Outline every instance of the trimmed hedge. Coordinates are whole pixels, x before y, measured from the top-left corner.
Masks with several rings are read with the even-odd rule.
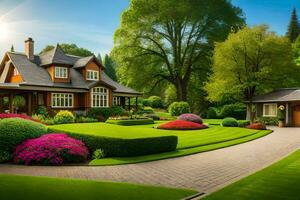
[[[247,126],[249,126],[251,124],[250,120],[238,120],[238,126],[244,128]]]
[[[8,157],[6,154],[8,153],[12,154],[14,151],[17,145],[23,142],[24,140],[39,137],[44,134],[47,133],[47,127],[44,125],[40,123],[18,118],[8,118],[6,119],[2,119],[0,122],[0,152],[4,152],[5,153],[1,153],[0,157]],[[0,160],[4,161],[4,159],[3,158]]]
[[[157,137],[141,138],[131,139],[113,138],[100,136],[90,135],[77,133],[65,132],[70,136],[77,139],[83,141],[88,148],[91,153],[98,149],[102,149],[105,153],[106,157],[125,157],[145,155],[160,153],[165,152],[172,151],[176,150],[178,140],[177,136],[165,136]],[[59,130],[52,128],[48,128],[49,132],[58,132]]]
[[[234,118],[225,118],[224,120],[223,118],[222,125],[224,127],[238,127],[239,126],[238,121]]]
[[[124,126],[141,125],[154,124],[154,120],[152,119],[134,119],[118,120],[109,119],[105,122],[107,123],[120,125]]]
[[[91,108],[88,112],[87,116],[90,118],[94,118],[98,120],[99,121],[106,121],[109,117],[114,116],[122,116],[125,112],[126,111],[122,108],[118,106],[111,106],[113,107],[101,108]]]

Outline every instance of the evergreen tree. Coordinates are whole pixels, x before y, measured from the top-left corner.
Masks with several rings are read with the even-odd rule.
[[[10,51],[10,52],[14,52],[14,46],[12,44]]]
[[[102,58],[100,53],[98,53],[97,56],[98,61],[102,64],[103,64]]]
[[[290,21],[286,35],[292,43],[293,42],[294,42],[300,33],[300,27],[296,11],[295,7],[292,12]]]
[[[115,67],[115,63],[114,62],[109,55],[106,54],[104,60],[105,71],[104,71],[109,77],[115,81],[117,81],[116,71]]]

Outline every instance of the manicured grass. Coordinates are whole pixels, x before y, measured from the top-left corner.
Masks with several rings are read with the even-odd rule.
[[[203,119],[203,122],[210,125],[220,125],[222,123],[223,119]]]
[[[22,200],[26,199],[31,200],[63,200],[129,200],[151,200],[155,199],[174,200],[179,200],[183,198],[197,193],[196,191],[183,189],[177,189],[133,184],[125,183],[117,183],[107,182],[91,181],[75,179],[66,179],[58,178],[40,177],[9,175],[0,175],[0,200]]]
[[[108,137],[127,138],[136,138],[153,137],[171,135],[176,135],[178,138],[178,142],[177,149],[182,149],[211,144],[227,141],[249,136],[255,134],[259,132],[258,130],[248,129],[235,127],[231,127],[211,126],[210,128],[202,130],[190,130],[186,131],[172,130],[168,130],[156,129],[152,127],[156,125],[154,125],[123,126],[116,125],[112,124],[102,123],[83,123],[79,124],[67,124],[51,126],[53,128],[58,131],[64,132],[65,131],[84,134],[104,136]],[[164,123],[163,121],[158,123]]]
[[[143,156],[129,157],[115,157],[109,158],[95,159],[90,162],[89,165],[95,165],[99,166],[110,165],[116,165],[133,163],[137,163],[151,161],[177,157],[199,153],[213,150],[227,147],[243,143],[248,142],[267,135],[272,131],[269,130],[264,130],[249,136],[223,142],[212,144],[195,147],[191,148],[181,149],[176,151],[157,154]]]
[[[266,200],[270,199],[275,200],[284,200],[282,199],[290,200],[295,199],[300,199],[300,158],[300,149],[294,153],[280,161],[250,176],[245,178],[222,189],[204,198],[206,200],[230,200],[234,199],[243,200]]]

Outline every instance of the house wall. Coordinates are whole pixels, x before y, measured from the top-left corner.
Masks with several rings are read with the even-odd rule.
[[[68,69],[68,78],[55,78],[55,66],[59,66],[60,65],[52,65],[48,67],[47,66],[47,70],[52,80],[53,81],[59,83],[69,83],[71,81],[70,72],[70,67],[68,66],[60,66],[62,67],[67,67]]]

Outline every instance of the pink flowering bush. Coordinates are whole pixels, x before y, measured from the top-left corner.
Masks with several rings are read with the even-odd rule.
[[[196,114],[186,113],[187,114],[182,114],[177,118],[180,120],[188,121],[196,123],[201,124],[203,123],[202,119],[197,115]]]
[[[11,113],[11,114],[4,113],[0,113],[0,119],[9,118],[19,118],[33,121],[37,122],[41,122],[39,120],[35,119],[30,116],[23,114],[15,114]]]
[[[61,133],[54,133],[50,134],[47,134],[35,139],[30,139],[25,141],[19,145],[17,147],[14,154],[14,162],[27,165],[33,164],[50,165],[59,165],[67,163],[73,163],[84,162],[88,157],[88,150],[83,142],[70,137],[68,135]]]

